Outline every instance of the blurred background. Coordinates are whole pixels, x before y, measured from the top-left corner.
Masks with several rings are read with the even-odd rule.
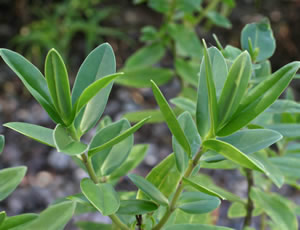
[[[72,83],[80,65],[89,52],[101,43],[106,42],[110,43],[114,50],[116,57],[118,70],[122,69],[127,58],[151,40],[144,37],[153,30],[158,29],[165,21],[164,15],[143,1],[134,0],[67,0],[63,1],[53,0],[0,0],[0,48],[8,48],[20,53],[31,61],[43,72],[43,65],[45,57],[49,49],[54,48],[61,53],[65,61]],[[26,165],[28,169],[27,174],[21,185],[10,197],[0,204],[0,210],[5,209],[9,216],[25,212],[39,212],[58,198],[79,192],[79,181],[87,175],[74,164],[68,156],[58,153],[52,149],[5,128],[1,124],[0,131],[6,138],[6,146],[0,160],[0,168],[22,165]],[[212,33],[216,34],[223,45],[229,44],[240,47],[240,32],[245,24],[257,21],[264,17],[269,18],[276,39],[277,47],[275,53],[271,59],[273,71],[294,60],[300,60],[300,0],[240,0],[224,14],[230,24],[217,23],[213,18],[205,18],[195,25],[195,30],[199,38],[205,38],[209,45],[216,45]],[[53,128],[54,124],[40,106],[31,96],[20,81],[4,62],[0,61],[0,124],[10,121],[22,121]],[[152,109],[157,107],[150,88],[139,88],[127,87],[115,84],[105,111],[114,121],[120,118],[126,113],[143,109]],[[165,124],[147,124],[135,134],[135,143],[146,143],[150,145],[145,159],[137,170],[138,174],[145,176],[149,170],[171,152],[171,136]],[[218,171],[206,170],[204,172],[212,175],[216,183],[241,196],[245,196],[247,188],[246,180],[235,170]],[[180,83],[178,78],[173,78],[161,87],[167,98],[172,98],[177,95],[180,90]],[[236,228],[241,224],[242,219],[228,219],[225,212],[229,205],[225,202],[221,205],[219,223],[226,226]],[[300,205],[299,192],[285,185],[279,192],[293,199]],[[165,55],[157,65],[172,69],[173,65],[172,56],[168,50]],[[129,190],[134,188],[124,177],[117,188],[121,190]],[[97,220],[104,220],[98,215],[75,217],[82,220],[90,219]],[[297,96],[300,86],[300,80],[296,80],[292,86]],[[77,229],[71,222],[67,229]],[[210,1],[203,1],[203,5],[208,5]]]

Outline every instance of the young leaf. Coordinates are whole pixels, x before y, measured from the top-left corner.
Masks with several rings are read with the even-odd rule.
[[[184,192],[181,196],[178,202],[178,208],[185,212],[195,214],[201,214],[213,211],[215,209],[219,206],[221,202],[220,202],[219,198],[205,194],[201,192]]]
[[[147,176],[146,179],[161,191],[167,198],[175,191],[177,183],[179,182],[181,176],[177,169],[174,154],[171,154],[167,157],[161,162],[153,168]],[[137,194],[137,198],[140,199],[148,199],[147,195],[139,190]]]
[[[103,183],[99,184],[96,185],[91,179],[87,178],[86,178],[81,181],[80,186],[81,190],[85,196],[97,210],[98,210],[105,216],[113,214],[118,210],[120,205],[120,201],[117,193],[114,189],[112,185]]]
[[[15,230],[19,229],[19,230],[23,229],[23,225],[27,224],[32,221],[39,217],[38,216],[37,214],[27,213],[28,214],[23,214],[15,216],[7,217],[6,218],[4,222],[0,227],[0,230],[14,229]]]
[[[54,230],[63,229],[72,217],[76,207],[76,203],[75,202],[71,202],[67,201],[69,202],[63,202],[49,207],[40,214],[39,217],[32,221],[21,229],[27,230],[40,229],[44,229],[46,225],[47,226],[47,230]]]
[[[201,185],[196,183],[191,180],[187,178],[183,178],[183,182],[187,185],[189,185],[193,187],[199,191],[206,194],[213,196],[219,197],[221,199],[226,199],[223,196],[217,193],[212,190]]]
[[[0,201],[4,200],[9,194],[13,192],[20,183],[25,175],[27,168],[24,166],[18,166],[20,167],[9,168],[0,170]]]
[[[129,174],[128,176],[132,182],[148,196],[156,202],[164,206],[167,206],[169,202],[167,198],[151,183],[142,177],[134,174]]]
[[[45,76],[50,93],[56,110],[60,115],[65,124],[68,126],[72,118],[72,111],[71,98],[69,81],[67,71],[64,63],[60,55],[55,49],[51,49],[48,54],[46,58],[45,65]]]
[[[120,177],[126,175],[126,173],[127,173],[135,168],[141,163],[145,156],[147,152],[149,146],[148,145],[144,145],[140,144],[139,145],[135,145],[131,150],[128,157],[124,163],[111,174],[109,178],[112,179]]]
[[[2,153],[4,148],[5,142],[5,137],[2,135],[0,135],[0,155]]]
[[[210,139],[212,140],[207,140],[203,142],[204,147],[215,151],[223,155],[224,156],[228,159],[234,162],[243,167],[252,169],[263,172],[263,166],[259,163],[253,160],[243,153],[238,149],[231,145],[225,142],[218,140],[214,140]]]
[[[0,55],[6,63],[17,75],[32,95],[42,106],[47,112],[52,119],[57,123],[61,122],[60,117],[55,110],[49,91],[47,87],[47,83],[45,79],[39,70],[27,60],[22,56],[12,51],[5,49],[0,49]]]
[[[152,89],[156,100],[158,104],[168,126],[171,132],[175,137],[176,139],[185,151],[187,152],[188,156],[191,156],[191,150],[190,145],[173,111],[167,102],[157,85],[152,81],[151,80],[152,85]]]
[[[273,103],[274,103],[288,85],[292,79],[296,72],[300,67],[300,62],[293,62],[283,67],[257,86],[253,89],[241,103],[237,111],[224,127],[216,134],[219,136],[226,136],[240,129],[246,125],[254,119]]]
[[[20,133],[41,143],[48,145],[52,147],[56,147],[55,146],[53,138],[53,130],[51,129],[36,125],[27,123],[19,122],[10,122],[3,125],[3,126],[7,127]]]
[[[77,100],[85,89],[91,84],[95,81],[105,76],[115,73],[116,69],[115,58],[113,51],[111,47],[108,43],[104,43],[93,50],[87,57],[82,64],[77,75],[72,91],[72,100],[73,106]],[[112,87],[112,82],[107,87],[99,92],[95,97],[89,101],[85,108],[81,110],[80,114],[76,117],[75,124],[76,128],[80,133],[84,134],[97,123],[103,112],[105,107]]]
[[[54,142],[58,152],[62,152],[68,155],[75,155],[80,154],[86,151],[88,146],[85,144],[80,142],[73,139],[68,132],[65,127],[60,124],[58,124],[54,130],[53,135]]]
[[[228,121],[234,113],[238,107],[243,97],[247,90],[248,84],[252,71],[251,64],[251,60],[249,55],[246,51],[239,55],[232,65],[230,69],[221,95],[218,102],[219,114],[219,120],[220,126]]]
[[[178,117],[178,121],[188,141],[191,148],[191,157],[193,157],[199,150],[201,142],[200,135],[199,135],[195,124],[192,117],[188,112],[184,112]],[[184,173],[188,165],[189,158],[188,154],[184,150],[178,142],[176,138],[173,135],[172,139],[172,143],[173,149],[175,156],[176,161],[176,165],[178,169],[182,174]]]
[[[202,229],[200,230],[234,230],[231,228],[219,226],[217,226],[202,224],[175,224],[177,225],[172,225],[167,227],[166,230],[198,230]]]
[[[296,215],[295,215],[291,209],[287,204],[283,202],[274,195],[265,193],[257,188],[252,188],[251,191],[250,196],[254,201],[254,203],[257,203],[271,218],[276,224],[279,228],[280,229],[298,230],[298,223]]]
[[[74,105],[74,109],[73,113],[75,117],[80,111],[93,97],[97,95],[100,90],[104,88],[109,84],[115,79],[120,76],[124,74],[122,73],[114,73],[116,74],[112,74],[99,79],[92,83],[85,89],[84,90]]]
[[[88,153],[89,155],[89,157],[91,157],[98,152],[111,147],[117,144],[122,141],[135,132],[142,126],[151,118],[149,117],[147,117],[132,127],[126,130],[119,135],[113,138],[107,142],[97,147],[91,148],[90,149]]]
[[[241,36],[241,43],[242,49],[250,51],[249,42],[248,44],[248,39],[250,39],[252,45],[252,49],[255,50],[255,49],[259,49],[259,53],[257,57],[256,56],[256,61],[260,62],[265,60],[271,57],[273,54],[275,50],[276,46],[275,41],[271,27],[269,22],[266,18],[260,21],[260,22],[248,24],[243,28]]]
[[[117,212],[117,214],[132,215],[140,215],[153,212],[154,211],[158,208],[158,205],[150,201],[144,200],[121,200],[120,206]]]

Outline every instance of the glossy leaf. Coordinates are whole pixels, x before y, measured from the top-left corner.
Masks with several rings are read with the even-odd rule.
[[[231,228],[224,227],[220,226],[216,226],[203,224],[179,224],[175,225],[172,225],[166,228],[166,230],[198,230],[230,230],[234,230]]]
[[[199,150],[201,143],[200,135],[199,135],[195,124],[192,117],[188,112],[184,112],[178,117],[178,121],[188,141],[191,148],[191,153],[190,157],[192,158]],[[177,167],[179,172],[184,173],[188,165],[189,157],[188,153],[186,152],[178,142],[176,138],[173,135],[172,139],[172,143],[174,154],[175,154],[176,164]]]
[[[260,163],[255,161],[250,158],[245,154],[235,147],[225,142],[218,140],[207,140],[203,142],[204,147],[215,151],[221,154],[227,158],[228,159],[234,162],[243,167],[252,169],[263,172],[263,167]]]
[[[110,84],[113,80],[122,75],[124,74],[122,73],[116,73],[101,78],[97,80],[92,83],[85,89],[84,90],[74,105],[74,115],[78,114],[83,107],[104,88]]]
[[[2,153],[4,148],[5,142],[5,137],[2,135],[0,135],[0,155]]]
[[[127,70],[144,67],[151,66],[158,62],[164,55],[165,53],[165,49],[162,43],[154,43],[140,49],[128,58],[126,62],[125,63],[125,69],[129,69]],[[124,71],[127,72],[127,71],[128,70]]]
[[[151,87],[151,85],[150,80],[154,80],[158,85],[162,85],[166,83],[171,80],[175,73],[171,70],[166,68],[148,67],[141,67],[143,68],[133,69],[129,69],[128,71],[127,69],[123,77],[118,79],[115,81],[119,84],[131,87],[142,88],[146,88]]]
[[[184,192],[180,197],[179,201],[178,202],[178,208],[185,212],[195,214],[201,214],[213,211],[215,209],[219,206],[221,202],[220,201],[217,197],[208,195],[200,192]]]
[[[250,195],[254,202],[258,204],[276,224],[279,228],[280,229],[298,230],[298,225],[297,218],[293,212],[288,205],[280,200],[275,196],[271,194],[268,194],[262,191],[257,188],[252,188]]]
[[[239,55],[232,65],[230,69],[221,95],[218,102],[219,114],[219,120],[221,126],[230,119],[237,109],[241,101],[247,90],[248,84],[252,72],[250,55],[246,52],[244,52],[240,55]]]
[[[63,60],[59,54],[55,49],[51,49],[48,54],[46,58],[45,65],[45,76],[50,93],[52,99],[57,112],[59,113],[62,119],[67,126],[69,124],[72,118],[72,109],[71,98],[70,87],[69,83],[68,74]]]
[[[97,147],[91,148],[90,149],[88,153],[90,157],[97,153],[98,152],[111,147],[117,144],[125,139],[131,135],[144,125],[150,118],[151,117],[147,117],[135,125],[121,133],[121,134],[113,138],[107,142]],[[98,137],[93,137],[96,138]]]
[[[183,182],[187,185],[194,187],[194,188],[203,193],[213,196],[219,197],[221,199],[226,199],[223,196],[206,187],[194,182],[191,180],[187,178],[183,178]]]
[[[81,190],[85,196],[97,210],[98,210],[105,216],[113,214],[117,211],[120,205],[120,201],[117,193],[112,186],[113,185],[102,183],[96,185],[91,179],[87,178],[86,178],[81,181],[80,186]]]
[[[85,144],[75,140],[72,138],[67,130],[63,125],[59,124],[58,124],[54,130],[53,135],[54,142],[58,152],[62,152],[68,155],[75,155],[80,154],[86,151],[88,146]]]
[[[234,132],[238,130],[246,125],[254,119],[273,103],[274,103],[288,85],[292,79],[295,73],[300,67],[300,62],[293,62],[283,67],[257,86],[253,89],[241,103],[237,111],[230,121],[228,122],[226,126],[221,129],[217,134],[220,136],[224,136],[229,135]]]
[[[44,144],[48,145],[52,147],[56,147],[55,146],[53,138],[53,130],[51,129],[36,125],[27,123],[19,122],[10,122],[3,125],[4,126],[16,131],[26,136]]]
[[[121,200],[120,206],[117,212],[117,214],[132,215],[140,215],[153,212],[154,211],[158,208],[158,205],[150,201],[144,200]]]
[[[45,228],[45,226],[47,226],[47,230],[52,230],[63,229],[72,217],[76,207],[76,203],[75,202],[71,202],[67,201],[69,202],[63,202],[49,207],[41,213],[40,213],[39,217],[34,220],[24,227],[22,229],[26,230],[41,229]]]
[[[158,87],[153,81],[152,82],[151,80],[153,93],[167,124],[171,132],[175,137],[178,142],[186,152],[190,157],[191,155],[191,148],[186,136],[185,135],[174,113],[174,112],[169,105]]]
[[[98,176],[102,176],[111,174],[114,170],[120,167],[128,156],[133,145],[133,135],[131,134],[121,141],[107,148],[103,148],[102,150],[97,152],[93,154],[92,161],[95,170]],[[125,137],[121,135],[130,129],[130,124],[127,120],[123,119],[113,123],[109,125],[102,129],[95,135],[90,144],[90,149],[96,148],[99,146],[106,145],[106,143],[112,143],[109,141],[115,141],[117,136]],[[90,152],[87,153],[91,156]]]
[[[39,217],[38,216],[37,214],[33,214],[29,213],[27,214],[21,214],[16,216],[6,217],[5,222],[0,226],[0,230],[5,230],[9,229],[18,230],[24,229],[22,228],[27,225],[24,224],[29,224],[29,223]]]
[[[156,202],[164,206],[168,205],[168,199],[161,193],[157,187],[147,180],[140,176],[133,174],[129,174],[128,176],[133,183],[140,189],[149,197]]]
[[[146,177],[146,179],[150,182],[156,187],[168,198],[175,191],[177,183],[179,182],[181,176],[177,169],[174,154],[170,154],[170,155],[157,165],[150,171]],[[138,190],[137,198],[140,199],[147,199],[148,197],[143,192],[139,191]]]
[[[266,18],[260,21],[260,22],[248,24],[243,28],[241,36],[241,44],[242,48],[247,50],[250,51],[248,40],[249,38],[250,40],[253,48],[251,49],[255,50],[258,47],[259,51],[256,61],[260,62],[269,58],[272,56],[275,50],[276,46],[275,41],[271,27],[269,22]]]
[[[111,47],[108,43],[104,43],[93,50],[87,57],[82,64],[80,68],[76,77],[74,85],[72,91],[72,100],[73,106],[77,100],[85,89],[91,84],[95,81],[105,76],[115,73],[116,69],[115,58],[113,51]],[[112,82],[107,87],[99,92],[86,106],[77,117],[75,123],[76,128],[81,132],[79,133],[85,133],[97,123],[103,112],[105,107],[112,87]]]
[[[7,49],[0,49],[0,55],[6,63],[17,75],[32,95],[42,106],[53,120],[58,123],[61,122],[60,116],[56,112],[48,89],[46,80],[38,69],[22,56],[15,52],[11,51]]]
[[[140,144],[139,145],[135,145],[131,150],[128,157],[125,162],[110,175],[110,179],[117,178],[126,175],[126,173],[127,173],[135,168],[141,163],[145,156],[148,150],[148,147],[150,146],[143,144],[144,145]]]
[[[0,170],[0,201],[4,200],[7,196],[13,192],[20,183],[25,175],[27,168],[24,166],[18,166],[20,167],[16,167],[4,169]]]

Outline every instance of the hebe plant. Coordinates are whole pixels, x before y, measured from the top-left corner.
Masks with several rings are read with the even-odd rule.
[[[17,53],[4,49],[0,49],[0,55],[22,81],[26,87],[42,106],[57,125],[54,130],[27,123],[13,122],[5,124],[5,126],[56,149],[64,154],[70,155],[80,167],[87,171],[89,178],[82,179],[80,186],[82,193],[71,195],[58,201],[39,214],[24,214],[13,217],[6,217],[5,211],[0,213],[0,230],[13,229],[38,229],[61,230],[73,216],[81,213],[99,211],[102,215],[111,217],[112,224],[81,222],[77,225],[83,229],[148,229],[185,230],[212,229],[225,230],[229,228],[214,225],[211,212],[219,207],[221,200],[226,199],[232,202],[231,216],[245,216],[244,229],[250,229],[252,215],[268,215],[271,219],[268,224],[274,229],[298,229],[296,214],[298,207],[279,195],[264,193],[264,175],[279,187],[283,184],[283,173],[272,158],[277,153],[267,148],[282,138],[280,133],[263,127],[255,122],[264,111],[273,104],[287,87],[300,67],[300,62],[291,62],[274,73],[259,77],[257,72],[264,64],[270,55],[260,59],[265,50],[256,39],[260,38],[260,34],[250,34],[247,39],[249,52],[230,47],[230,54],[220,46],[221,51],[214,47],[207,48],[205,40],[199,76],[196,103],[194,110],[185,111],[177,117],[154,81],[151,82],[153,92],[162,114],[173,136],[172,141],[173,151],[144,178],[135,174],[128,174],[129,179],[139,188],[137,192],[117,192],[113,185],[141,162],[147,149],[146,145],[133,145],[133,133],[145,123],[149,118],[144,119],[132,127],[126,119],[114,122],[104,117],[99,124],[96,133],[88,144],[81,141],[81,137],[97,124],[104,110],[114,79],[122,74],[115,72],[115,61],[113,51],[108,44],[99,45],[85,60],[79,70],[71,94],[66,68],[60,56],[55,50],[51,50],[46,58],[45,69],[45,77],[30,63]],[[248,179],[248,199],[245,200],[215,185],[210,178],[198,172],[203,168],[238,168]],[[11,193],[20,182],[26,171],[25,167],[0,170],[0,196],[1,200]],[[252,28],[256,33],[257,25],[253,24],[244,30],[248,33]],[[5,140],[1,137],[1,147]]]

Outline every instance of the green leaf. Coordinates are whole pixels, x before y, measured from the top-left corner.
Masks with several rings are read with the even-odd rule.
[[[113,230],[111,224],[105,224],[96,222],[84,221],[78,221],[80,222],[76,222],[76,226],[79,227],[80,230],[100,230],[98,229],[105,230]]]
[[[85,89],[84,90],[74,105],[74,109],[73,113],[75,117],[85,105],[93,98],[98,94],[100,90],[101,90],[110,84],[113,80],[122,75],[124,74],[122,73],[114,73],[116,74],[112,74],[99,79],[92,83]]]
[[[128,176],[133,183],[140,189],[149,197],[156,202],[164,206],[167,206],[168,204],[169,203],[167,198],[161,193],[157,187],[147,180],[140,176],[133,174],[129,174]]]
[[[279,228],[280,229],[298,230],[298,225],[297,218],[291,209],[287,204],[283,202],[274,195],[265,193],[257,188],[252,188],[251,191],[250,195],[254,202],[258,204],[276,224]]]
[[[60,116],[56,112],[48,89],[46,80],[38,69],[22,56],[15,52],[11,51],[7,49],[0,49],[0,55],[6,63],[17,75],[32,95],[42,106],[53,120],[58,123],[61,122]]]
[[[179,9],[180,10],[184,11],[186,13],[192,13],[194,11],[198,11],[202,8],[201,7],[202,0],[183,0],[185,1],[180,1],[176,2],[177,5]]]
[[[238,218],[245,217],[247,213],[246,206],[247,205],[237,202],[233,202],[235,203],[232,203],[228,210],[228,214],[227,214],[229,218]],[[262,214],[262,209],[259,207],[255,207],[252,213],[253,216],[257,216]]]
[[[51,129],[36,125],[27,123],[19,122],[10,122],[3,125],[3,126],[7,127],[20,133],[41,143],[48,145],[52,147],[56,147],[55,146],[53,138],[53,130]]]
[[[207,14],[207,16],[215,25],[228,29],[232,28],[232,25],[230,21],[225,17],[221,14],[215,11],[209,11]]]
[[[192,117],[188,112],[184,112],[178,117],[178,121],[188,141],[189,145],[191,149],[191,153],[190,157],[193,157],[199,150],[201,143],[200,135],[199,135],[195,124]],[[173,149],[175,155],[176,163],[178,170],[182,174],[184,173],[188,165],[189,157],[188,153],[184,150],[178,142],[176,138],[173,135],[172,139],[172,143]]]
[[[250,158],[245,154],[235,147],[225,142],[218,140],[214,140],[210,139],[212,140],[207,140],[203,142],[204,147],[215,151],[221,154],[227,158],[228,159],[234,162],[243,167],[253,169],[262,172],[264,168],[263,167],[260,163],[255,161]]]
[[[300,113],[300,104],[295,101],[282,99],[277,99],[266,111],[266,112],[273,113]]]
[[[166,68],[148,67],[144,67],[140,68],[127,70],[122,78],[117,79],[116,82],[119,84],[126,86],[140,88],[146,88],[151,87],[151,85],[150,80],[154,80],[158,85],[162,85],[168,82],[174,76],[174,72],[171,70]]]
[[[86,144],[79,142],[81,141],[76,141],[72,138],[67,130],[63,125],[59,124],[58,124],[54,130],[53,135],[54,142],[58,152],[60,152],[64,153],[68,155],[75,155],[83,153],[87,150],[88,146]]]
[[[4,148],[5,142],[5,137],[2,135],[0,135],[0,155],[2,153]]]
[[[116,213],[119,208],[120,204],[120,201],[117,193],[114,189],[112,185],[104,183],[101,183],[96,185],[91,179],[87,178],[86,178],[81,181],[80,186],[81,190],[85,196],[97,210],[98,210],[105,216],[110,215]]]
[[[193,65],[193,63],[192,63],[180,58],[177,58],[175,61],[175,68],[178,75],[185,81],[190,84],[194,86],[198,86],[198,78],[199,66],[197,65]]]
[[[158,42],[151,44],[140,49],[128,58],[126,62],[125,63],[125,67],[126,71],[132,69],[144,67],[151,66],[158,62],[164,55],[165,53],[165,49],[162,43]]]
[[[187,185],[189,185],[193,187],[199,191],[206,194],[213,196],[219,197],[221,199],[226,199],[223,196],[215,192],[214,191],[199,184],[194,182],[191,180],[187,178],[183,178],[183,182]]]
[[[70,87],[69,83],[68,74],[63,60],[59,54],[55,49],[51,49],[48,54],[46,58],[45,65],[45,76],[48,87],[56,110],[60,115],[65,124],[68,125],[70,124],[72,117],[72,109],[71,98]]]
[[[191,156],[191,148],[186,136],[185,135],[174,113],[174,112],[169,105],[158,87],[154,82],[155,81],[151,81],[153,93],[158,104],[162,112],[166,122],[171,132],[175,137],[176,139],[185,151],[187,152],[188,156]]]
[[[5,230],[12,229],[16,230],[19,229],[19,230],[23,229],[24,225],[29,223],[39,217],[38,216],[37,214],[33,214],[29,213],[27,214],[23,214],[15,216],[7,217],[6,218],[4,223],[0,226],[0,230]]]
[[[168,12],[170,5],[169,6],[170,2],[169,0],[149,0],[148,2],[148,6],[154,10],[161,13],[165,13]]]
[[[180,197],[178,203],[178,208],[185,212],[195,214],[201,214],[213,211],[215,209],[219,206],[221,202],[220,202],[219,198],[215,197],[216,196],[211,196],[201,192],[184,192]]]
[[[117,212],[117,214],[130,215],[140,215],[153,212],[154,211],[158,208],[158,205],[150,201],[144,200],[121,200],[120,207]]]
[[[102,176],[111,174],[115,169],[119,168],[128,156],[133,145],[133,135],[131,134],[121,141],[112,145],[108,146],[108,148],[104,148],[100,151],[93,154],[92,159],[93,166],[98,176]],[[122,133],[126,134],[126,130],[130,130],[130,124],[127,120],[123,119],[113,123],[109,125],[102,129],[95,135],[90,144],[90,150],[99,146],[106,145],[106,143],[111,143],[116,140],[115,138],[119,136],[123,137]],[[87,153],[91,156],[90,152]]]
[[[247,90],[248,84],[252,71],[251,64],[251,60],[249,55],[247,52],[243,52],[243,53],[239,55],[232,65],[230,69],[220,97],[218,102],[219,114],[219,122],[221,127],[225,123],[230,119],[237,109],[241,101]]]
[[[116,69],[115,57],[113,51],[111,47],[108,43],[104,43],[93,50],[87,57],[82,64],[76,77],[74,85],[72,91],[72,100],[73,106],[84,90],[91,84],[95,81],[105,76],[115,73]],[[112,87],[112,82],[107,87],[99,92],[86,106],[77,117],[75,123],[76,129],[80,131],[80,133],[85,133],[97,123],[102,114],[104,110]]]
[[[27,168],[24,166],[18,166],[20,167],[16,167],[4,169],[0,170],[0,201],[4,200],[7,196],[13,192],[20,183],[25,175]]]
[[[188,230],[206,230],[234,230],[231,228],[223,227],[219,226],[215,226],[203,224],[179,224],[175,225],[172,225],[166,228],[166,230]]]
[[[196,114],[196,103],[193,101],[187,98],[183,97],[175,97],[177,98],[173,98],[169,101],[173,104],[176,105],[176,106],[184,111],[190,112],[189,113],[193,116],[197,115]]]
[[[44,229],[46,225],[47,226],[47,230],[54,230],[63,229],[72,217],[76,207],[76,203],[75,202],[71,202],[67,201],[69,202],[63,202],[49,207],[40,214],[39,217],[29,223],[26,227],[22,228],[23,230]]]
[[[271,125],[265,125],[265,127],[276,131],[283,135],[285,137],[292,138],[296,138],[300,137],[300,125],[298,124],[273,124]]]
[[[119,135],[111,139],[105,143],[97,147],[90,148],[88,152],[89,157],[91,157],[98,152],[111,147],[126,139],[127,137],[131,135],[144,125],[150,118],[151,117],[148,117],[144,119],[130,128],[129,128],[123,132]],[[96,136],[93,138],[97,138]],[[92,142],[93,144],[93,141]]]
[[[300,67],[300,62],[293,62],[283,67],[268,78],[264,81],[263,81],[253,89],[249,93],[241,103],[237,111],[229,121],[216,135],[223,136],[227,136],[243,127],[253,120],[273,103],[274,103],[288,85],[292,79],[295,73]]]
[[[109,178],[112,179],[120,177],[126,175],[126,173],[127,173],[135,168],[141,163],[145,156],[147,152],[149,146],[144,144],[134,145],[130,152],[128,157],[124,163],[111,174]]]
[[[164,159],[164,160],[154,167],[146,177],[146,179],[150,182],[162,192],[167,198],[174,192],[179,181],[181,176],[177,169],[174,154],[170,154],[169,156]],[[140,191],[138,191],[137,198],[140,199],[147,199],[147,195]]]
[[[0,228],[2,224],[3,223],[4,223],[6,216],[6,212],[5,211],[1,211],[0,214]]]
[[[210,116],[210,110],[212,109],[216,110],[216,106],[217,102],[215,97],[220,95],[222,89],[226,80],[228,70],[224,58],[220,52],[214,47],[208,49],[208,53],[207,57],[209,58],[211,65],[210,73],[206,71],[206,67],[210,63],[206,64],[206,58],[204,58],[201,64],[200,70],[200,74],[198,90],[197,94],[198,94],[197,100],[196,111],[196,119],[197,127],[201,137],[205,137],[210,127],[210,123],[212,123]],[[217,120],[217,115],[214,114],[214,119]],[[216,104],[211,105],[212,102]],[[214,79],[210,79],[211,76]],[[210,85],[214,83],[216,85]],[[215,90],[215,94],[213,93]]]
[[[300,166],[299,168],[300,160],[300,155],[298,154],[289,154],[287,155],[278,157],[274,157],[270,158],[270,161],[282,172],[284,176],[288,178],[299,179],[300,177]]]
[[[260,21],[260,22],[248,24],[243,28],[241,36],[241,43],[242,49],[250,51],[249,46],[248,39],[250,38],[252,44],[253,50],[254,50],[258,48],[259,49],[259,53],[256,59],[256,61],[260,62],[265,60],[271,57],[273,54],[275,50],[276,46],[275,41],[271,27],[269,22],[268,19],[264,19]]]

